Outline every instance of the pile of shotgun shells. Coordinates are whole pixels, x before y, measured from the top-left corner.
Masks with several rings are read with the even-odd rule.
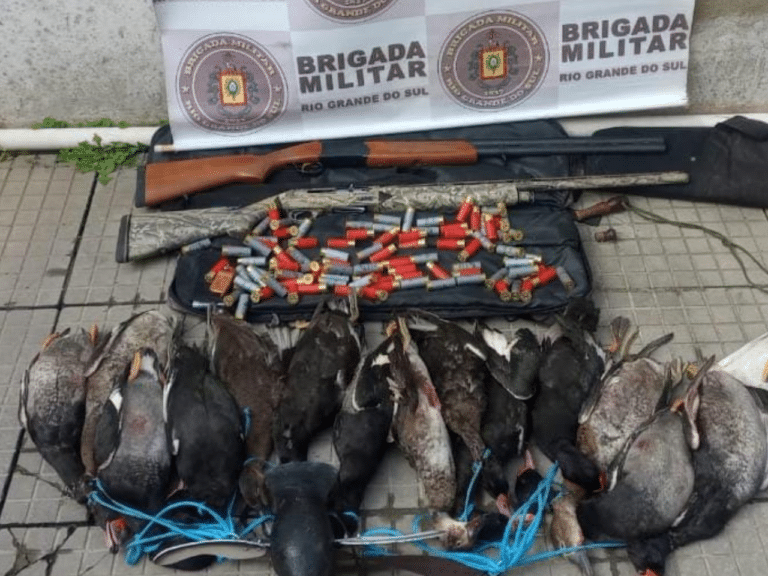
[[[235,317],[244,318],[250,306],[274,298],[283,298],[290,304],[297,304],[303,296],[329,293],[347,297],[353,290],[359,298],[373,303],[385,301],[393,291],[420,289],[439,291],[477,283],[496,293],[502,301],[530,302],[534,289],[558,279],[569,293],[574,287],[574,282],[562,266],[548,266],[540,255],[527,253],[523,247],[514,245],[523,239],[523,231],[510,227],[506,204],[502,203],[491,209],[479,207],[472,197],[467,197],[452,217],[430,215],[420,218],[410,206],[403,215],[376,213],[369,219],[348,218],[339,236],[320,238],[310,235],[313,223],[312,217],[297,221],[286,216],[278,202],[270,205],[267,216],[243,239],[242,245],[221,246],[221,257],[204,276],[211,293],[221,297],[223,306],[234,309]],[[493,271],[483,270],[482,262],[472,259],[483,250],[500,256],[499,263]],[[210,246],[210,242],[200,242],[182,248],[182,254]],[[453,262],[450,270],[440,264],[439,254],[451,253]],[[211,302],[192,302],[194,308],[207,308]]]

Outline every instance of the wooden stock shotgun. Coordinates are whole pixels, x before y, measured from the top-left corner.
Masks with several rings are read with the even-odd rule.
[[[146,165],[143,195],[137,190],[136,206],[154,206],[192,193],[201,192],[232,183],[258,184],[263,182],[275,171],[291,165],[320,164],[324,166],[364,167],[406,167],[424,165],[467,165],[476,163],[482,156],[532,156],[566,154],[612,154],[663,153],[666,149],[665,140],[659,137],[623,138],[568,137],[551,139],[487,140],[472,141],[464,140],[366,140],[312,141],[282,148],[263,154],[242,154],[215,156],[150,163]]]

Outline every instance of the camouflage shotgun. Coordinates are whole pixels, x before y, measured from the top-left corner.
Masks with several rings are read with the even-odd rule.
[[[477,163],[478,158],[488,156],[535,156],[565,154],[613,154],[662,153],[666,151],[665,140],[660,137],[604,138],[588,136],[544,139],[494,140],[357,140],[313,141],[280,148],[264,154],[235,154],[148,163],[144,168],[144,189],[137,192],[135,206],[154,206],[196,192],[201,192],[232,183],[258,184],[263,182],[275,171],[291,165],[316,164],[332,167],[403,167],[429,165],[464,165]]]
[[[171,252],[181,247],[202,239],[228,235],[237,237],[245,235],[266,215],[267,207],[277,199],[285,210],[332,210],[336,208],[362,207],[378,211],[402,212],[409,206],[421,211],[438,211],[459,206],[469,194],[481,205],[492,205],[503,202],[509,205],[532,201],[534,191],[557,190],[583,190],[686,183],[689,175],[683,172],[657,172],[652,173],[588,176],[472,183],[439,184],[408,186],[382,186],[359,189],[300,189],[287,191],[241,208],[215,208],[170,212],[148,211],[122,216],[116,251],[116,260],[121,263],[147,258]]]

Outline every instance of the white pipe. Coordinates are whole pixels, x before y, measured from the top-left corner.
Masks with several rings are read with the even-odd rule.
[[[150,127],[106,128],[52,128],[30,129],[0,129],[0,150],[57,150],[63,148],[75,147],[81,142],[95,143],[94,136],[99,135],[103,144],[119,142],[150,144],[152,137],[159,127]],[[623,114],[588,117],[558,119],[564,129],[570,136],[582,136],[591,135],[594,131],[616,126],[657,127],[703,127],[712,126],[733,116],[739,114],[752,119],[768,122],[768,113],[741,113],[735,112],[728,114],[656,115],[643,115],[631,116]],[[156,152],[174,152],[173,145],[161,145],[156,146]]]
[[[28,150],[32,151],[51,150],[56,150],[78,146],[80,142],[96,143],[93,137],[98,136],[103,145],[119,142],[134,144],[138,143],[149,145],[153,134],[159,129],[156,127],[129,127],[125,128],[107,127],[77,128],[6,129],[0,130],[0,149],[9,150]]]

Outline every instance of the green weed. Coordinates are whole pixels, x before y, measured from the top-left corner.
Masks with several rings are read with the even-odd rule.
[[[59,150],[57,157],[58,161],[75,165],[77,169],[83,172],[96,171],[99,182],[105,185],[112,179],[109,175],[119,167],[130,167],[135,166],[139,155],[149,149],[146,145],[137,143],[133,144],[120,142],[103,145],[99,136],[94,136],[93,140],[96,144],[83,141],[76,147]],[[114,127],[125,128],[130,125],[126,122],[115,122],[107,117],[99,120],[73,124],[47,117],[42,122],[31,126],[35,128],[103,127]]]

